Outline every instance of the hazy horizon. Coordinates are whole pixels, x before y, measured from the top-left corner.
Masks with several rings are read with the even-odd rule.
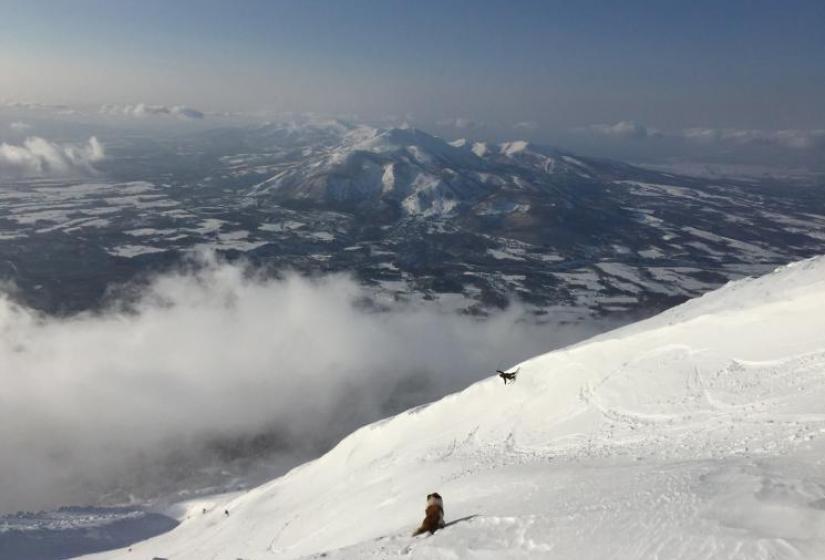
[[[411,113],[428,120],[461,118],[513,124],[533,120],[546,127],[562,128],[632,121],[663,129],[698,127],[766,129],[825,128],[825,77],[821,71],[825,58],[825,6],[820,2],[693,2],[688,5],[593,2],[568,3],[526,1],[424,2],[246,2],[239,6],[217,1],[149,2],[107,2],[87,0],[70,3],[2,1],[0,72],[3,96],[10,100],[74,104],[187,104],[208,111],[261,110],[357,114],[370,118]]]
[[[677,158],[818,168],[825,150],[825,11],[822,2],[693,2],[688,5],[593,2],[577,3],[485,0],[471,3],[453,1],[247,2],[237,6],[222,2],[106,2],[89,0],[67,3],[0,1],[0,114],[0,139],[9,142],[28,133],[19,111],[51,108],[63,118],[77,107],[88,113],[138,117],[168,115],[182,120],[228,118],[260,119],[284,113],[314,113],[391,126],[407,122],[448,138],[505,139],[523,138],[600,156],[655,162]]]

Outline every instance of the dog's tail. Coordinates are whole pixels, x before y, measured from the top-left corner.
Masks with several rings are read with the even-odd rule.
[[[428,529],[424,526],[423,525],[417,529],[412,535],[413,537],[417,536],[426,532],[428,532]]]

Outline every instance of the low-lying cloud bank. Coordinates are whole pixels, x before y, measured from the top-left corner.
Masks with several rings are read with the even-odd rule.
[[[105,155],[104,147],[95,137],[91,137],[86,144],[59,144],[40,137],[30,137],[25,140],[22,145],[16,145],[5,143],[0,144],[0,176],[27,177],[47,177],[89,175],[96,174],[95,163],[104,159]]]
[[[581,128],[574,129],[575,132],[618,138],[643,140],[647,139],[680,140],[707,145],[712,144],[753,145],[780,146],[791,149],[806,149],[825,147],[825,129],[781,129],[777,130],[697,127],[667,132],[633,121],[622,121],[614,124],[596,124]]]
[[[682,131],[682,137],[690,141],[704,143],[730,143],[742,145],[748,144],[757,145],[775,145],[793,149],[808,149],[820,147],[825,147],[825,130],[815,129],[811,130],[795,129],[771,130],[743,129],[691,128]]]
[[[106,491],[110,500],[132,495],[138,498],[174,490],[177,485],[208,485],[227,461],[246,454],[266,458],[265,469],[279,470],[320,453],[357,426],[451,392],[526,357],[593,334],[595,327],[537,326],[526,321],[517,307],[482,321],[426,307],[379,313],[358,306],[365,294],[355,282],[341,275],[312,279],[291,275],[279,280],[262,278],[249,269],[208,259],[198,267],[156,278],[126,305],[114,306],[107,312],[63,318],[46,317],[0,297],[0,501],[0,513],[98,501]]]
[[[138,117],[138,118],[152,116],[171,116],[186,119],[203,119],[206,115],[198,110],[190,107],[178,105],[174,106],[156,105],[151,105],[141,103],[133,105],[105,105],[101,107],[100,112],[107,115]]]
[[[598,135],[610,137],[640,139],[661,137],[662,133],[656,129],[641,124],[633,121],[621,121],[614,124],[596,124],[575,130],[581,132],[587,132]]]

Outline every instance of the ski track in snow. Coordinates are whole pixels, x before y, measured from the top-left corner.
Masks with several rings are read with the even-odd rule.
[[[101,559],[168,558],[172,560],[295,558],[357,559],[402,558],[451,559],[758,559],[825,558],[825,338],[825,261],[824,257],[795,264],[759,279],[736,282],[648,320],[521,363],[517,383],[504,387],[498,378],[490,378],[432,404],[362,428],[324,456],[245,494],[214,498],[216,506],[202,515],[200,502],[181,506],[181,525],[169,533],[133,546],[133,552],[115,551],[92,556]],[[447,528],[431,536],[409,536],[422,519],[426,493],[436,490],[444,496]]]

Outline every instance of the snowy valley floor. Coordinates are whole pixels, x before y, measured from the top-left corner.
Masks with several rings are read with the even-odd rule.
[[[90,556],[97,559],[244,560],[279,558],[376,559],[380,558],[739,559],[825,558],[825,257],[791,265],[759,279],[737,282],[653,318],[521,363],[517,383],[505,387],[497,377],[479,382],[461,392],[356,431],[324,456],[250,492],[181,504],[175,514],[183,522],[171,532],[122,550]],[[425,495],[436,490],[444,497],[448,527],[432,536],[410,537],[423,517]]]

